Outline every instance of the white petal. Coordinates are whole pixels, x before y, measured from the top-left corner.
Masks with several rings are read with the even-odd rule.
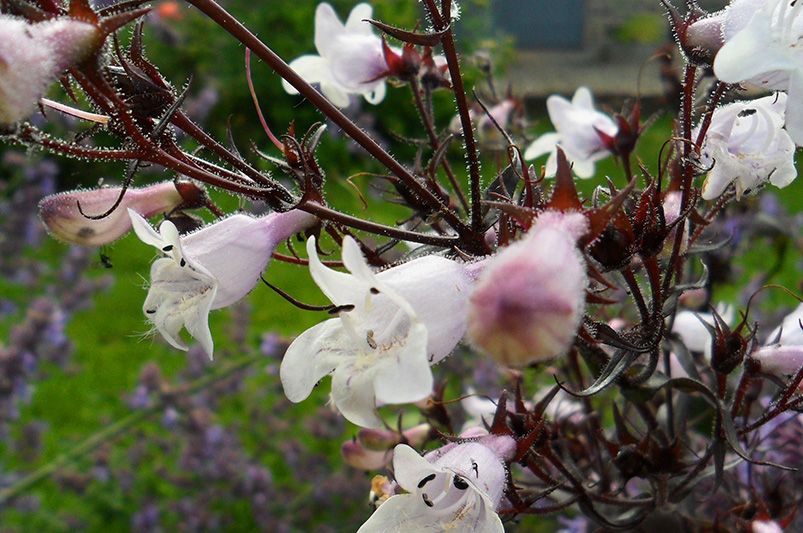
[[[803,70],[799,67],[791,72],[788,96],[788,103],[786,113],[786,129],[796,145],[803,146]]]
[[[589,87],[582,86],[577,88],[574,94],[571,102],[573,106],[592,111],[594,111],[593,97]]]
[[[143,217],[133,210],[129,208],[127,211],[132,223],[132,226],[138,238],[144,243],[155,247],[161,250],[164,244],[161,235],[154,230],[153,228]]]
[[[257,219],[240,213],[221,220],[185,237],[182,241],[182,251],[191,268],[195,268],[217,279],[218,289],[213,309],[226,307],[238,301],[250,292],[259,280],[275,248],[286,236],[285,231],[274,236],[269,230],[270,219],[266,224],[265,219]]]
[[[434,466],[411,447],[405,444],[399,444],[394,449],[393,463],[394,469],[394,476],[397,482],[401,487],[409,492],[415,491],[419,482],[425,477],[431,474],[440,472],[440,470]]]
[[[310,237],[306,243],[310,273],[313,279],[332,303],[338,306],[345,305],[362,306],[366,292],[370,289],[370,285],[348,274],[334,270],[322,264],[317,254],[315,237]]]
[[[572,160],[573,165],[572,168],[575,175],[580,178],[585,179],[590,178],[594,176],[595,168],[595,164],[593,160],[589,159],[576,159]]]
[[[382,422],[376,411],[376,400],[374,392],[373,375],[372,371],[356,371],[349,365],[341,365],[334,372],[332,382],[332,402],[346,419],[359,426],[369,428],[375,428],[382,427]]]
[[[332,77],[330,65],[328,60],[318,55],[302,55],[291,62],[289,65],[298,75],[310,84],[318,83],[322,85],[332,82]],[[299,94],[297,90],[291,85],[287,81],[283,81],[282,84],[285,91],[290,94]]]
[[[280,377],[285,394],[290,401],[297,403],[307,398],[317,382],[333,370],[325,366],[321,360],[322,353],[321,347],[340,327],[340,319],[331,319],[314,326],[304,332],[295,339],[287,349],[280,366]]]
[[[384,80],[378,82],[372,91],[363,94],[363,95],[367,102],[373,105],[379,104],[385,97],[386,93],[386,84]]]
[[[429,531],[434,533],[441,530],[424,526],[432,521],[423,502],[419,503],[419,498],[412,494],[401,494],[393,496],[383,503],[359,529],[357,533],[419,533]]]
[[[350,104],[349,92],[332,79],[333,80],[326,80],[321,82],[321,92],[336,106],[340,108],[347,108]]]
[[[374,380],[374,388],[377,400],[382,403],[391,404],[412,403],[423,399],[431,394],[434,381],[427,356],[427,329],[422,323],[416,323],[410,328],[404,341],[406,345],[401,349],[388,353],[384,357],[394,357],[392,361],[384,363],[378,371]]]
[[[407,313],[416,315],[419,321],[425,325],[428,333],[427,353],[432,363],[437,363],[452,352],[457,343],[463,338],[466,330],[468,311],[468,299],[472,284],[465,269],[465,265],[439,256],[425,256],[379,273],[376,277],[382,284],[391,288],[404,302],[408,302],[413,309]],[[393,301],[403,307],[397,298]]]
[[[351,33],[365,34],[369,35],[372,34],[372,25],[363,21],[367,19],[372,19],[372,6],[367,3],[362,3],[355,6],[351,11],[345,25],[346,29]]]
[[[545,154],[556,152],[556,147],[559,143],[561,136],[555,132],[550,132],[542,135],[532,142],[527,148],[524,153],[525,160],[533,160]]]
[[[766,17],[757,15],[746,28],[739,32],[722,47],[717,54],[714,61],[714,72],[719,79],[727,83],[738,83],[775,70],[786,70],[794,67],[788,53],[772,44],[772,38],[773,32]]]
[[[359,246],[355,240],[349,236],[344,236],[342,244],[342,261],[351,274],[362,281],[369,284],[375,282],[375,275],[365,259]]]
[[[337,38],[343,34],[346,30],[333,8],[329,3],[322,3],[317,6],[315,17],[315,35],[314,39],[316,48],[320,55],[327,58],[331,52],[333,44]]]

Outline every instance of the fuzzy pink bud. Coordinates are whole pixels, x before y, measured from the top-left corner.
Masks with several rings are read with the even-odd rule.
[[[181,203],[182,199],[173,182],[168,181],[137,189],[128,189],[120,205],[106,217],[96,220],[88,218],[79,212],[79,202],[83,213],[90,216],[104,213],[115,203],[121,192],[121,187],[113,187],[65,192],[48,196],[39,202],[39,215],[49,232],[55,237],[66,242],[88,246],[98,246],[110,243],[122,237],[133,227],[126,209],[131,209],[147,218],[162,213],[169,212]]]
[[[521,366],[563,355],[572,344],[585,308],[585,291],[587,284],[586,267],[583,257],[576,245],[576,238],[585,232],[585,218],[577,213],[563,214],[547,213],[538,218],[533,229],[521,240],[509,246],[492,259],[479,278],[470,302],[468,334],[474,344],[504,365]]]
[[[8,15],[0,15],[0,124],[9,125],[27,118],[33,111],[38,101],[63,70],[83,59],[93,51],[101,32],[93,25],[67,18],[60,18],[34,24]]]

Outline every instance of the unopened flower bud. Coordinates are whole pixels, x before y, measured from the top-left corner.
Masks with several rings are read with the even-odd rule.
[[[142,188],[127,190],[119,206],[107,216],[99,219],[86,218],[89,216],[102,214],[116,202],[121,192],[121,187],[113,187],[65,192],[47,196],[39,204],[39,214],[44,224],[52,235],[66,242],[89,246],[98,246],[110,243],[125,235],[133,227],[126,209],[131,209],[147,218],[162,213],[168,212],[182,203],[183,199],[172,182],[163,182]]]
[[[760,364],[760,371],[784,378],[788,378],[795,375],[803,366],[803,346],[799,345],[774,345],[762,347],[752,354],[751,358]],[[803,383],[798,386],[799,391],[803,392]]]
[[[366,471],[375,470],[380,470],[390,463],[393,456],[392,449],[386,449],[381,451],[368,449],[357,441],[353,440],[348,440],[341,447],[341,454],[347,464],[357,469]]]
[[[576,239],[587,223],[581,214],[547,214],[540,216],[534,228],[521,240],[509,246],[491,260],[479,279],[470,301],[468,334],[474,344],[503,364],[511,366],[522,366],[564,354],[571,346],[585,308],[586,267],[582,256],[576,245]]]
[[[684,33],[678,35],[683,52],[694,63],[711,65],[717,52],[724,45],[723,32],[724,13],[720,13],[699,19],[687,26]]]
[[[357,441],[365,447],[371,450],[384,451],[390,449],[403,442],[415,447],[420,447],[425,441],[430,432],[431,428],[430,424],[424,423],[403,431],[400,435],[398,432],[385,429],[369,428],[363,428],[358,431],[357,436]]]
[[[93,51],[100,36],[98,28],[90,24],[66,18],[59,18],[33,24],[8,15],[0,15],[0,125],[9,125],[27,118],[33,111],[38,101],[63,70],[83,59]]]

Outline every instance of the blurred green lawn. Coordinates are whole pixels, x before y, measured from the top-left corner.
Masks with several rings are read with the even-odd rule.
[[[156,338],[148,336],[140,308],[145,295],[143,284],[153,257],[152,249],[129,235],[106,251],[114,265],[115,282],[109,290],[99,295],[90,309],[75,314],[66,331],[76,347],[68,369],[50,368],[49,378],[37,384],[31,402],[23,406],[16,430],[35,419],[47,423],[42,452],[33,465],[12,449],[0,449],[4,471],[28,471],[51,460],[77,442],[131,412],[124,398],[133,391],[142,367],[152,360],[172,377],[186,364],[186,357]],[[56,482],[46,481],[32,491],[41,499],[40,509],[32,515],[9,509],[0,516],[0,530],[45,531],[64,529],[69,517],[76,517],[91,530],[127,530],[132,513],[137,510],[138,498],[123,495],[112,482],[91,484],[85,493],[63,490]],[[242,75],[241,49],[200,20],[191,16],[186,23],[191,35],[204,35],[204,39],[187,39],[177,53],[167,53],[158,42],[150,43],[167,72],[186,72],[186,65],[197,64],[196,79],[214,73],[221,88],[230,81],[233,87],[213,113],[212,120],[221,125],[233,109],[250,110],[233,114],[235,132],[246,132],[244,138],[259,138]],[[297,424],[282,436],[272,428],[250,426],[243,411],[266,400],[270,405],[287,401],[278,393],[264,399],[264,389],[275,389],[277,377],[259,371],[249,380],[243,394],[222,399],[221,421],[238,429],[241,440],[256,457],[273,471],[277,483],[299,493],[302,506],[305,487],[287,468],[274,442],[284,437],[304,439],[308,445],[326,453],[333,469],[342,467],[339,457],[340,441],[322,441],[298,432]],[[248,341],[257,347],[261,334],[268,331],[291,336],[320,321],[321,315],[294,309],[266,287],[258,286],[248,298],[253,318]],[[320,157],[328,176],[327,190],[332,203],[343,210],[359,215],[362,209],[355,193],[343,181],[359,166],[342,141],[326,139]],[[303,115],[298,125],[306,127],[316,116],[307,109],[294,110],[288,97],[281,95],[277,79],[255,65],[255,78],[266,109],[274,124],[287,124],[294,113]],[[304,302],[319,303],[326,302],[303,268],[276,262],[271,263],[266,277]],[[138,472],[134,493],[157,499],[175,496],[176,488],[159,477],[159,470],[174,463],[179,450],[153,449],[152,470]],[[267,29],[281,24],[288,34],[308,35],[312,4],[301,6],[291,18],[267,9],[249,12],[251,26]],[[383,116],[382,127],[407,133],[416,121],[385,112],[407,105],[408,95],[401,88],[374,111]],[[669,120],[661,119],[643,136],[638,151],[654,173],[656,153],[670,135]],[[742,283],[766,267],[770,245],[758,240],[737,263]],[[211,322],[217,346],[217,365],[237,356],[224,334],[231,312],[213,312]],[[126,462],[124,451],[134,440],[167,433],[156,420],[144,424],[142,430],[124,437],[112,447],[112,461]],[[772,281],[794,289],[800,284],[799,251],[792,250],[786,257],[781,271]],[[803,178],[778,194],[790,212],[803,211]],[[28,251],[31,256],[55,262],[66,250],[63,245],[49,239],[41,248]],[[293,42],[289,37],[277,35],[277,49],[287,57],[310,49],[310,42]],[[325,389],[291,410],[297,421],[326,401]],[[397,23],[413,16],[409,2],[387,1],[378,10],[405,9],[388,18]],[[375,199],[369,211],[373,218],[390,222],[403,217],[404,210],[379,208]],[[620,176],[620,170],[611,159],[600,163],[598,175]],[[242,531],[255,528],[248,510],[235,508]],[[771,294],[768,304],[792,306],[790,299],[776,291]],[[715,299],[735,300],[737,286],[722,289]],[[68,467],[70,471],[87,472],[93,464],[86,459]],[[83,163],[66,163],[66,173],[76,175],[85,172]],[[0,336],[6,337],[15,316],[0,322]],[[28,295],[12,287],[2,287],[14,297],[26,299]],[[219,201],[234,209],[235,199],[218,194]],[[98,260],[92,269],[97,276],[108,273]],[[443,117],[451,116],[448,97],[442,103]],[[586,192],[601,182],[591,180],[581,183]],[[321,523],[337,524],[337,517],[320,516]],[[536,131],[548,130],[548,119],[539,120]],[[231,8],[245,10],[245,2],[235,2]],[[493,165],[487,162],[484,168],[487,180]],[[365,508],[362,501],[353,504],[352,510]],[[89,184],[96,178],[91,175],[82,181]]]

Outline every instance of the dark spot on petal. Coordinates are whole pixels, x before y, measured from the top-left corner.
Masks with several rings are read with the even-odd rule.
[[[753,115],[757,113],[757,110],[752,108],[748,108],[750,109],[745,109],[738,113],[738,117],[745,117]]]
[[[370,293],[376,295],[380,293],[379,289],[375,288],[376,287],[371,287],[370,289]]]
[[[427,483],[431,481],[436,477],[436,473],[433,473],[429,475],[420,480],[417,486],[419,489],[424,487]]]
[[[170,244],[172,245],[167,245],[162,248],[162,249],[164,252],[168,252],[172,250],[174,247],[174,245]]]
[[[184,258],[181,258],[180,262],[180,266],[183,267],[186,265],[186,262]]]
[[[144,313],[149,314],[154,314],[156,313],[156,309],[148,309],[144,311],[146,312]]]
[[[462,477],[455,475],[453,479],[453,484],[457,489],[462,490],[466,490],[469,486],[469,484]]]

